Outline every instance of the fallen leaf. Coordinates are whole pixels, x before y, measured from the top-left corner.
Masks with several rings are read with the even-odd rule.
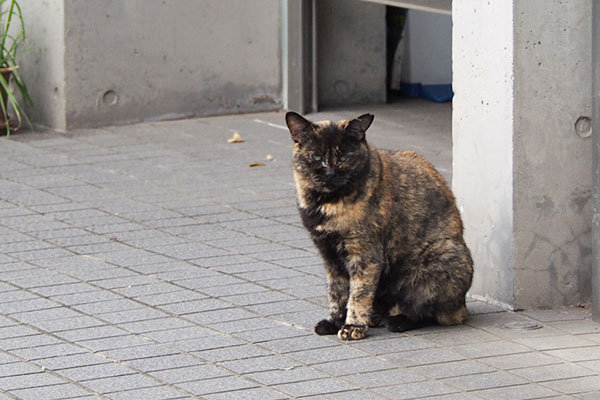
[[[244,142],[244,140],[238,132],[234,132],[233,136],[229,139],[228,138],[228,143],[239,143]]]
[[[266,156],[266,160],[271,161],[274,159],[273,155],[269,154]]]
[[[265,166],[265,163],[261,162],[257,162],[253,163],[251,163],[250,162],[249,167],[254,167]]]

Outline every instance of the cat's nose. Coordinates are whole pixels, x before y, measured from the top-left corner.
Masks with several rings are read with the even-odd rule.
[[[335,171],[334,168],[330,167],[328,167],[325,169],[325,173],[326,177],[331,177],[335,175]]]

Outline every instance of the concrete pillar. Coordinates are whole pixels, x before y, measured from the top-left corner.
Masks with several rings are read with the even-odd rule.
[[[453,186],[465,223],[466,239],[473,253],[476,270],[471,295],[497,301],[515,309],[564,305],[588,301],[591,294],[591,190],[592,186],[590,122],[591,112],[591,0],[552,1],[542,0],[494,0],[487,2],[476,0],[453,0],[453,87],[455,91],[453,121]]]
[[[283,76],[283,107],[303,114],[309,111],[316,112],[311,100],[315,95],[312,83],[316,78],[314,68],[312,69],[314,48],[313,31],[315,22],[312,17],[314,12],[312,0],[286,0],[282,2],[282,20],[284,41],[283,48],[284,55]]]
[[[592,232],[592,304],[593,318],[596,322],[600,322],[600,0],[594,0],[593,5],[593,34],[592,38],[593,74],[593,165],[592,171],[593,177],[593,201]]]

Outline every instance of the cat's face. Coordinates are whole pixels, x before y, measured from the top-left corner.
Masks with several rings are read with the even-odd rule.
[[[306,181],[317,191],[327,193],[348,189],[364,171],[369,158],[369,152],[365,138],[365,133],[373,120],[373,115],[366,114],[352,120],[336,122],[324,121],[313,123],[294,112],[287,112],[286,117],[286,122],[290,131],[292,139],[295,143],[293,154],[293,164],[295,172],[303,176]]]

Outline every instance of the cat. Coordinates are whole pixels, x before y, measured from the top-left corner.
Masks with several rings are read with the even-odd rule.
[[[366,132],[375,117],[371,114],[365,114],[351,120],[335,122],[328,121],[312,122],[294,112],[287,112],[285,119],[294,143],[292,162],[300,217],[325,263],[330,316],[314,326],[316,333],[322,335],[337,334],[340,339],[353,340],[365,338],[369,328],[385,324],[390,331],[401,332],[435,323],[442,325],[460,325],[468,318],[465,297],[472,281],[473,261],[463,238],[463,225],[454,197],[445,180],[427,160],[412,151],[380,151],[366,142]]]

